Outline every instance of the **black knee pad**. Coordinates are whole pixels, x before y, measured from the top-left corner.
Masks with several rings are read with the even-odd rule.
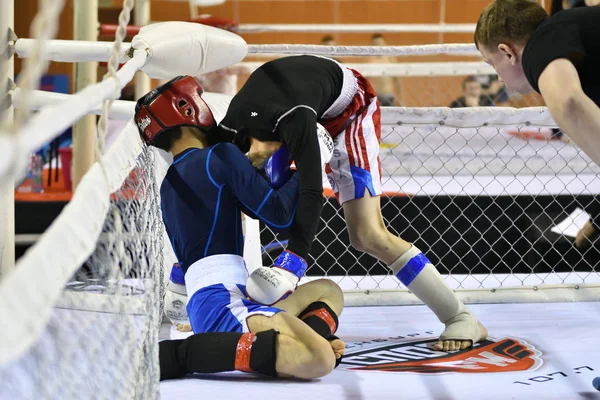
[[[178,358],[178,351],[180,346],[183,342],[183,340],[166,340],[159,342],[159,355],[160,377],[160,381],[170,379],[177,379],[183,377],[187,372],[185,368],[180,365]]]
[[[326,338],[336,332],[339,324],[338,317],[327,303],[319,301],[311,304],[297,316],[302,320],[321,336]]]
[[[256,337],[252,345],[250,356],[250,367],[253,371],[270,376],[277,377],[276,367],[275,369],[276,361],[276,339],[279,332],[273,329],[269,330],[256,333]]]

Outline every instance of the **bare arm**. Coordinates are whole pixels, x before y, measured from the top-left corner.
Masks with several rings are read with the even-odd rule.
[[[600,165],[600,109],[583,91],[577,71],[573,64],[568,59],[556,59],[547,66],[540,76],[538,83],[541,93],[554,119],[562,130],[597,164]]]

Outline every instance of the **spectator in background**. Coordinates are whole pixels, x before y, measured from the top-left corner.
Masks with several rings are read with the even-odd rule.
[[[452,108],[469,107],[490,106],[494,106],[494,103],[489,96],[483,94],[481,83],[476,76],[470,75],[462,82],[463,96],[456,99],[448,106]]]
[[[204,91],[209,92],[227,94],[233,96],[238,92],[238,69],[235,65],[212,72],[198,76],[196,79],[200,84]]]
[[[496,105],[506,105],[509,99],[509,95],[505,85],[499,81],[498,75],[486,75],[478,77],[478,79],[481,84],[483,90],[483,94],[489,97],[492,102]]]
[[[247,72],[244,68],[238,65],[231,66],[195,77],[205,92],[219,93],[234,96],[238,90],[238,75]],[[233,21],[208,14],[203,14],[198,21],[203,24],[236,33],[237,29],[237,24]]]
[[[320,45],[331,46],[336,46],[337,44],[333,36],[329,35],[327,35],[323,37],[320,42]],[[342,62],[338,59],[330,57],[331,58],[341,63]]]
[[[336,44],[336,42],[332,35],[325,35],[321,40],[320,44],[322,45],[335,46]]]
[[[400,78],[391,76],[379,76],[377,77],[369,77],[369,80],[375,90],[381,106],[399,106],[402,104],[401,99],[401,85]],[[394,63],[397,61],[396,57],[385,56],[369,57],[370,62],[377,63]],[[377,46],[385,46],[386,44],[384,37],[380,34],[374,34],[371,39],[372,45]]]

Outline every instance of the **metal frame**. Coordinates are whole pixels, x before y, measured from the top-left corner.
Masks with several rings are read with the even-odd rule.
[[[13,178],[0,180],[0,280],[14,269],[15,261],[15,233],[14,210],[14,187]],[[8,97],[9,88],[14,78],[14,62],[12,56],[12,51],[9,47],[9,41],[13,39],[14,19],[14,0],[0,0],[0,42],[2,42],[2,48],[0,52],[0,88],[2,99],[2,104],[11,104],[3,101]],[[13,123],[13,110],[12,105],[4,112],[4,127]],[[0,132],[0,136],[12,134],[8,130],[5,132]]]
[[[94,162],[96,135],[96,116],[85,115],[73,127],[73,151],[72,184],[73,190],[76,190],[77,186],[82,178]],[[98,14],[98,0],[75,0],[73,9],[74,17],[74,39],[78,40],[97,41]],[[98,64],[95,62],[79,63],[74,64],[74,92],[80,91],[86,87],[97,82],[97,76]]]

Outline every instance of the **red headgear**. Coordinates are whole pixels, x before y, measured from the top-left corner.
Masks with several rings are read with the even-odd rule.
[[[204,133],[216,125],[212,112],[201,96],[203,90],[196,80],[190,76],[179,76],[152,91],[137,101],[135,112],[135,121],[144,140],[147,144],[151,144],[157,136],[169,129],[184,126],[190,126],[200,128]]]

